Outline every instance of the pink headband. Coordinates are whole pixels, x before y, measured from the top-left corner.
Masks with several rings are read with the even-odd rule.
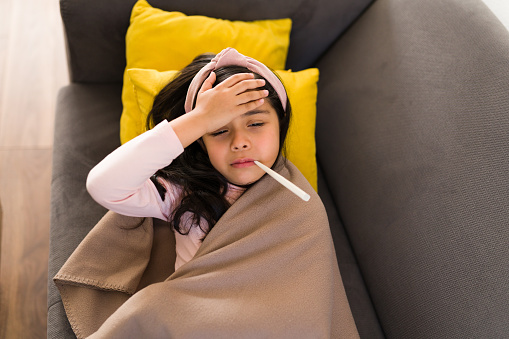
[[[194,104],[194,100],[203,83],[213,70],[226,66],[235,65],[244,67],[258,74],[267,80],[272,86],[278,95],[284,110],[286,110],[286,104],[287,98],[285,89],[279,78],[268,68],[257,60],[243,55],[233,48],[226,48],[214,57],[209,64],[205,65],[196,75],[193,79],[188,90],[185,103],[185,109],[186,113],[190,112],[193,108]]]

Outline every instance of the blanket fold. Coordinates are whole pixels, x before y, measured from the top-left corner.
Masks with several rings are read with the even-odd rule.
[[[152,218],[131,218],[108,212],[84,240],[55,277],[54,280],[61,293],[67,315],[78,338],[118,338],[133,337],[156,338],[224,338],[229,336],[239,338],[359,338],[348,303],[339,271],[326,213],[320,199],[303,175],[288,161],[278,172],[312,195],[310,201],[304,202],[266,175],[235,202],[209,233],[193,259],[173,273],[175,243],[168,223],[153,224]]]

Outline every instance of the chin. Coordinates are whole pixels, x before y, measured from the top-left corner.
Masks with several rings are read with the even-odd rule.
[[[263,175],[258,177],[252,178],[254,177],[249,178],[234,180],[236,179],[230,180],[228,180],[231,184],[239,186],[245,186],[253,184],[260,180]]]

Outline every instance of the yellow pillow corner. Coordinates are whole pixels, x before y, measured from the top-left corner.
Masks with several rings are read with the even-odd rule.
[[[161,72],[155,70],[135,69],[130,69],[127,71],[134,88],[134,92],[137,102],[139,108],[142,113],[145,113],[145,119],[152,108],[154,99],[155,97],[168,83],[172,81],[179,72],[174,70]]]
[[[180,72],[172,71],[159,72],[155,70],[134,68],[126,70],[124,79],[125,89],[122,94],[123,108],[120,123],[120,135],[122,144],[141,134],[147,130],[146,126],[146,122],[148,114],[152,108],[155,96]]]

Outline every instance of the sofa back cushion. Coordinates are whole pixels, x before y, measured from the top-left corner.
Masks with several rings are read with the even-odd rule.
[[[234,7],[230,0],[217,0],[212,2],[207,0],[190,1],[186,0],[148,0],[151,6],[169,11],[179,11],[187,15],[202,15],[230,20],[250,21],[268,19],[291,18],[293,24],[286,67],[296,71],[310,67],[373,0],[302,0],[298,1],[288,0],[237,0]],[[130,14],[136,0],[118,0],[112,1],[90,0],[60,0],[61,12],[65,28],[71,81],[76,82],[121,82],[124,69],[126,65],[125,52],[125,37],[129,24]]]
[[[351,243],[384,332],[390,338],[501,338],[509,335],[509,194],[509,163],[508,158],[509,132],[509,33],[480,0],[421,1],[377,0],[348,31],[317,65],[321,71],[318,93],[317,150],[319,163]],[[324,113],[334,108],[334,114]]]

